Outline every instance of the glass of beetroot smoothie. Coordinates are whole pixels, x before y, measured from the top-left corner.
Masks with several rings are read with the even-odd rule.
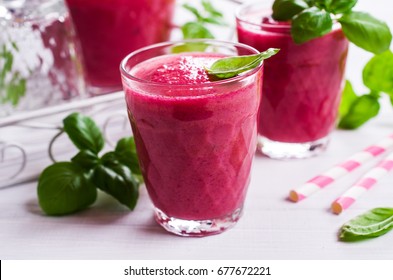
[[[256,68],[238,76],[224,80],[214,80],[209,77],[205,69],[218,59],[228,56],[254,54],[259,52],[246,45],[212,40],[192,41],[162,43],[141,49],[128,55],[121,63],[121,70],[129,117],[134,135],[141,168],[149,195],[155,207],[155,217],[158,223],[168,231],[183,236],[205,236],[220,233],[233,226],[240,218],[250,178],[250,171],[256,144],[257,129],[256,124],[260,95],[262,72],[262,66]],[[200,48],[202,52],[173,53],[173,50]]]
[[[99,94],[111,92],[121,89],[121,80],[119,76],[119,65],[121,61],[126,55],[135,50],[148,45],[168,40],[170,33],[170,23],[174,9],[175,0],[65,0],[68,6],[77,32],[81,42],[86,71],[86,77],[90,92],[93,94]]]
[[[259,50],[263,50],[270,47],[282,49],[277,55],[266,61],[263,88],[263,97],[261,101],[258,128],[258,147],[261,152],[272,158],[305,158],[318,154],[326,148],[329,140],[329,135],[335,126],[338,107],[340,100],[348,48],[348,43],[338,23],[333,30],[324,36],[299,45],[294,43],[290,33],[291,23],[274,21],[271,17],[272,0],[257,3],[243,5],[237,12],[237,32],[239,42],[252,46]]]

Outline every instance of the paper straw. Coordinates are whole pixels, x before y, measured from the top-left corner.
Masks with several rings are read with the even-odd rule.
[[[344,210],[348,208],[363,194],[368,190],[372,188],[378,181],[380,179],[393,169],[393,153],[390,153],[388,157],[381,161],[373,168],[369,171],[358,181],[342,195],[332,203],[331,210],[336,214],[340,214]]]
[[[295,189],[291,190],[289,195],[289,199],[295,202],[300,201],[308,197],[314,193],[324,188],[338,179],[348,174],[363,164],[380,155],[387,151],[389,149],[393,147],[393,134],[392,134],[377,143],[366,148],[350,157],[346,160],[340,164],[336,165],[330,169],[323,173],[313,178],[308,181],[303,185]]]

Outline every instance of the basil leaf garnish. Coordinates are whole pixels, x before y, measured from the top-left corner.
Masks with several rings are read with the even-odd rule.
[[[312,7],[304,10],[293,18],[292,22],[291,33],[293,40],[298,44],[304,43],[308,41],[324,35],[328,33],[332,30],[333,22],[331,18],[329,13],[316,7]]]
[[[220,59],[214,62],[210,67],[206,69],[209,75],[215,76],[220,79],[225,79],[233,77],[239,74],[244,72],[255,68],[259,66],[262,61],[278,53],[279,49],[270,48],[270,49],[255,55],[243,56],[237,56]]]
[[[375,18],[367,13],[361,12],[355,12],[354,11],[345,14],[337,20],[341,23],[343,32],[348,39],[350,41],[359,47],[376,54],[379,54],[389,49],[390,44],[392,39],[392,35],[390,30],[386,23]]]

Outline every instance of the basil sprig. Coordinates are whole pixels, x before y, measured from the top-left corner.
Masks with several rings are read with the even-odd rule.
[[[294,17],[293,22],[292,20],[291,34],[295,42],[299,44],[304,43],[310,40],[324,35],[328,33],[332,30],[333,22],[331,18],[329,13],[316,7],[312,7],[304,10],[300,13]]]
[[[383,22],[375,18],[368,13],[352,11],[353,7],[357,4],[357,0],[276,0],[273,4],[273,19],[280,21],[285,21],[292,20],[291,34],[295,42],[300,44],[322,36],[331,31],[333,26],[333,18],[341,24],[343,32],[350,42],[366,50],[375,54],[379,54],[389,49],[392,38],[391,32],[388,26]]]
[[[205,68],[209,75],[213,76],[219,79],[225,79],[233,77],[239,74],[244,72],[255,68],[259,66],[263,60],[267,59],[279,52],[279,49],[271,48],[265,51],[258,54],[246,56],[236,56],[220,59],[214,62],[209,68]]]
[[[211,4],[210,0],[201,0],[200,7],[192,5],[188,3],[183,4],[182,7],[194,16],[194,20],[184,23],[180,28],[184,39],[213,39],[214,37],[213,33],[211,32],[209,28],[211,25],[222,26],[226,26],[227,24],[224,19],[224,15],[215,7]],[[173,47],[171,51],[174,53],[188,52],[199,51],[203,51],[207,48],[206,44],[199,42],[200,43],[193,42],[195,43],[187,43]]]
[[[296,15],[306,9],[310,7],[309,6],[307,2],[302,0],[279,0],[281,1],[276,1],[274,2],[272,7],[273,13],[273,17],[275,20],[282,21],[286,21],[290,20]]]
[[[82,210],[86,208],[95,202],[97,195],[97,188],[112,196],[122,204],[132,210],[135,206],[138,198],[138,193],[139,185],[143,182],[136,152],[134,140],[132,137],[120,139],[114,151],[109,151],[100,157],[99,154],[104,147],[104,138],[99,128],[91,118],[82,115],[78,113],[73,113],[63,120],[64,130],[74,144],[80,151],[72,158],[70,162],[58,162],[51,165],[44,170],[40,175],[37,189],[39,204],[43,211],[48,215],[64,215],[73,213]]]
[[[374,238],[385,234],[393,228],[393,208],[375,208],[361,215],[356,217],[343,225],[340,230],[339,237],[340,240],[350,242],[362,240],[370,238]]]
[[[346,129],[356,129],[374,117],[378,115],[380,108],[380,101],[383,94],[388,95],[393,104],[393,54],[391,51],[387,51],[381,54],[376,55],[367,63],[363,70],[363,84],[369,89],[369,93],[359,96],[356,94],[349,81],[346,82],[346,85],[343,91],[339,111],[340,120],[338,126],[339,128]]]

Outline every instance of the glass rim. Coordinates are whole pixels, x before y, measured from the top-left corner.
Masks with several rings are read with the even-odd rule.
[[[264,3],[260,1],[254,1],[250,2],[246,2],[241,5],[236,9],[235,14],[236,19],[243,22],[253,26],[258,27],[266,26],[274,30],[276,28],[281,30],[286,29],[290,30],[291,26],[290,24],[288,25],[283,25],[279,26],[269,23],[260,22],[258,23],[250,20],[241,15],[241,12],[246,9],[255,6],[261,7],[262,9]],[[270,7],[265,7],[266,12],[268,15],[268,12],[272,13],[272,8]]]
[[[231,78],[214,81],[208,83],[192,84],[171,84],[155,82],[150,81],[133,76],[126,68],[127,62],[133,57],[143,52],[162,47],[166,47],[189,43],[202,43],[202,42],[213,45],[222,46],[226,45],[234,47],[240,47],[244,49],[248,50],[256,54],[260,53],[258,50],[248,45],[242,43],[234,42],[212,39],[190,39],[186,40],[168,41],[150,45],[139,49],[134,51],[130,53],[125,57],[123,59],[120,64],[120,70],[122,77],[126,78],[133,81],[146,85],[161,87],[166,87],[170,86],[176,88],[180,88],[184,87],[189,88],[199,88],[215,86],[232,83],[246,78],[253,75],[259,71],[263,66],[263,62],[257,67],[242,74]],[[194,53],[192,52],[183,52],[186,53]]]
[[[264,9],[269,16],[268,12],[272,13],[272,8],[270,7],[264,7],[263,5],[264,3],[260,1],[252,1],[250,2],[246,2],[241,5],[237,8],[235,12],[235,16],[236,20],[240,21],[249,25],[251,25],[255,27],[267,27],[270,31],[281,30],[285,30],[285,32],[290,32],[291,28],[291,24],[285,25],[276,25],[272,23],[266,22],[262,22],[262,19],[259,23],[248,19],[244,16],[241,16],[241,12],[246,9],[255,6],[263,8],[266,8]],[[341,27],[340,23],[338,21],[334,20],[333,22],[333,26],[332,31]]]

